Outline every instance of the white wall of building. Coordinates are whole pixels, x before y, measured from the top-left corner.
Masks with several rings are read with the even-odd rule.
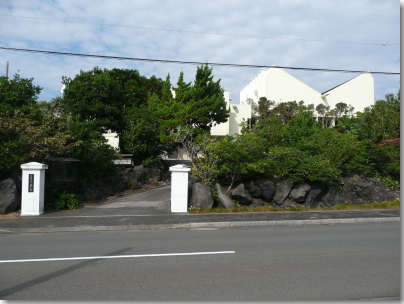
[[[225,136],[229,134],[230,125],[228,120],[227,122],[214,125],[211,129],[211,135],[214,136]],[[230,97],[229,92],[224,92],[224,97],[226,104],[226,108],[229,109],[230,103]]]
[[[115,132],[107,131],[109,132],[103,135],[107,140],[107,144],[108,144],[114,148],[115,150],[119,151],[119,138]]]
[[[230,111],[228,121],[224,123],[217,124],[211,128],[211,135],[217,137],[230,135],[234,135],[236,133],[240,133],[241,129],[240,125],[243,121],[247,121],[247,119],[251,118],[251,105],[242,105],[230,104],[231,99],[228,92],[224,92],[224,96],[227,106]]]
[[[318,105],[323,104],[333,109],[337,103],[341,102],[354,106],[354,112],[361,111],[366,107],[374,104],[374,83],[373,78],[370,73],[364,73],[334,88],[322,93],[315,90],[289,74],[278,68],[270,68],[269,70],[263,71],[248,84],[240,93],[240,103],[245,105],[248,98],[252,99],[256,105],[260,97],[265,97],[269,100],[275,101],[276,104],[283,102],[294,101],[300,102],[302,99],[306,105],[311,104]]]
[[[246,99],[250,98],[257,104],[260,97],[264,97],[277,103],[292,101],[299,101],[303,100],[307,105],[313,103],[316,105],[322,102],[320,93],[289,74],[278,68],[270,68],[269,70],[263,71],[248,84],[240,93],[240,104],[246,104]]]
[[[235,104],[230,106],[229,121],[228,119],[229,127],[229,135],[240,134],[241,134],[241,128],[240,124],[243,122],[247,122],[247,120],[251,118],[251,105],[245,105]]]
[[[369,73],[364,73],[328,91],[322,93],[325,106],[330,106],[330,109],[333,109],[337,103],[343,102],[354,107],[354,113],[358,111],[363,112],[364,108],[374,104],[374,81],[372,75]]]

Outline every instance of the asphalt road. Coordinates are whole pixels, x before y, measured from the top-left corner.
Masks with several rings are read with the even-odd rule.
[[[233,228],[194,230],[93,232],[38,234],[18,234],[0,235],[0,300],[124,300],[131,301],[156,300],[216,301],[220,300],[235,301],[321,300],[400,299],[400,223],[368,223],[293,227],[289,226],[271,227]]]

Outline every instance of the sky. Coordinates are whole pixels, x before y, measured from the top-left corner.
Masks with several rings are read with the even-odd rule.
[[[175,0],[0,0],[0,47],[83,54],[163,60],[209,63],[225,63],[241,65],[255,65],[400,73],[400,0]],[[114,68],[135,69],[148,78],[153,75],[164,80],[168,74],[174,87],[182,70],[186,81],[194,81],[197,65],[91,58],[22,52],[0,49],[0,76],[5,75],[8,60],[10,77],[16,73],[25,78],[34,78],[33,83],[44,88],[38,99],[48,101],[60,95],[62,76],[73,78],[82,71],[88,71],[96,67],[110,69]],[[265,68],[225,67],[213,66],[214,81],[220,79],[222,87],[229,93],[233,104],[238,104],[240,91]],[[319,92],[323,92],[360,75],[355,73],[301,71],[286,69],[285,71]],[[400,75],[374,75],[375,100],[383,99],[386,94],[397,94],[400,86]]]

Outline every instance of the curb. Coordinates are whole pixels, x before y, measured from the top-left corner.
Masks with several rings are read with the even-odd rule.
[[[144,230],[161,230],[184,229],[213,228],[244,227],[284,226],[322,225],[343,224],[379,223],[385,223],[400,222],[400,217],[390,217],[386,218],[362,218],[340,219],[301,220],[273,221],[251,221],[229,222],[207,222],[195,223],[173,224],[151,225],[134,225],[112,226],[91,226],[69,227],[57,227],[35,228],[0,228],[0,234],[36,233],[69,232],[111,231]]]

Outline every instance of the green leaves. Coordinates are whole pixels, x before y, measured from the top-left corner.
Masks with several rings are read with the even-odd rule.
[[[198,156],[198,152],[202,152],[203,148],[197,143],[197,138],[204,138],[210,131],[213,124],[227,121],[229,115],[224,98],[224,92],[220,85],[220,81],[213,81],[212,69],[206,65],[197,68],[195,79],[193,84],[184,81],[184,74],[181,73],[177,82],[177,86],[173,88],[175,96],[170,92],[171,86],[169,74],[164,82],[161,96],[153,95],[149,97],[148,104],[150,111],[154,112],[157,117],[160,124],[160,140],[166,144],[180,144],[187,154],[194,167],[194,172],[199,175],[196,165]]]
[[[252,175],[261,174],[267,172],[270,165],[269,159],[265,157],[265,141],[256,134],[249,133],[241,135],[227,136],[218,140],[211,139],[209,143],[205,143],[204,154],[198,160],[196,164],[198,169],[196,175],[209,184],[221,177],[228,182],[228,189],[232,188],[233,183],[250,174]],[[209,169],[210,176],[204,170]]]
[[[0,113],[5,113],[10,111],[19,110],[24,110],[35,104],[42,89],[41,87],[33,85],[33,78],[30,79],[22,78],[17,74],[15,74],[14,78],[0,77]]]
[[[296,149],[292,149],[276,160],[275,164],[276,172],[279,176],[287,177],[290,182],[299,182],[304,180],[311,181],[317,181],[326,184],[330,184],[341,176],[342,171],[334,167],[329,160],[322,155],[318,154],[314,156],[307,151],[303,151]]]
[[[126,127],[123,131],[120,142],[123,150],[134,155],[136,164],[139,165],[143,162],[150,162],[162,156],[162,155],[167,148],[160,142],[159,133],[160,126],[157,118],[154,113],[153,113],[145,107],[134,107],[127,110],[124,118],[126,123]]]
[[[400,96],[398,92],[397,96],[390,94],[386,94],[386,100],[380,100],[376,101],[375,105],[365,108],[364,112],[360,114],[358,135],[360,139],[367,140],[367,139],[374,143],[378,142],[385,139],[391,139],[400,136]]]
[[[149,108],[156,113],[167,134],[174,130],[178,125],[189,125],[196,129],[199,128],[209,131],[214,123],[226,122],[229,115],[223,95],[223,90],[220,85],[220,80],[216,82],[213,81],[212,69],[206,65],[197,68],[194,84],[184,82],[184,76],[181,72],[177,84],[172,90],[176,93],[174,98],[169,91],[171,87],[169,75],[163,85],[163,93],[161,97],[153,96],[149,99]]]
[[[124,120],[122,119],[124,109],[130,107],[138,107],[146,104],[150,94],[156,94],[160,97],[163,84],[162,80],[155,78],[154,76],[149,79],[140,75],[137,70],[117,69],[108,70],[95,67],[93,70],[85,72],[81,71],[74,79],[63,77],[63,84],[67,87],[64,89],[63,104],[64,113],[72,113],[74,117],[78,114],[81,120],[85,120],[94,121],[103,132],[110,130],[121,134],[125,126]]]

